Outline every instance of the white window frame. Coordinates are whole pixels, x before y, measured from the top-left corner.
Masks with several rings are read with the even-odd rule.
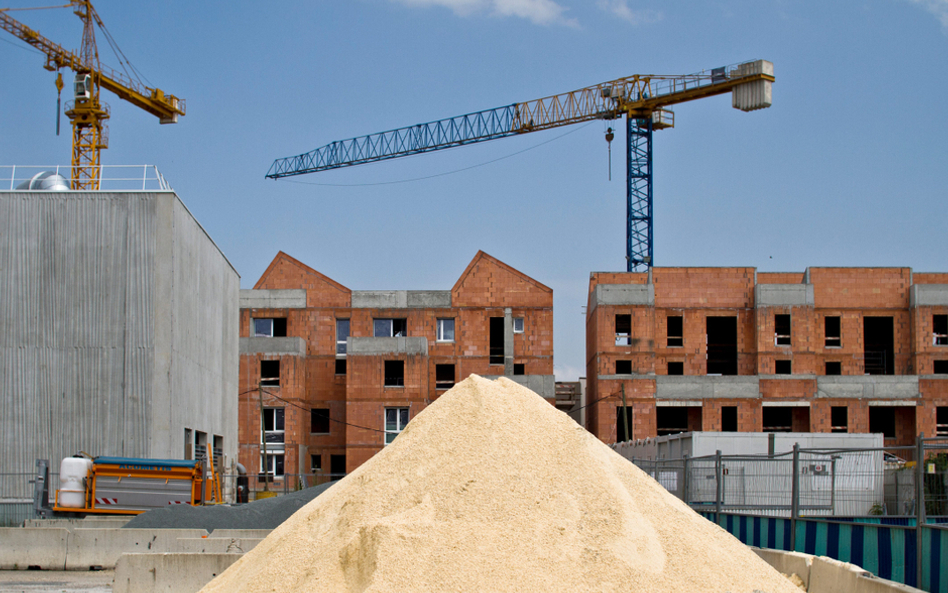
[[[337,318],[336,321],[336,358],[345,358],[347,354],[347,339],[351,332],[351,323],[350,319]],[[340,326],[341,322],[345,322],[347,326],[346,335],[340,339]]]
[[[456,326],[454,318],[437,318],[436,337],[436,342],[455,342],[455,328]],[[445,327],[449,321],[450,323],[450,328],[451,338],[445,338]]]
[[[261,445],[265,442],[266,435],[270,434],[278,436],[280,440],[271,440],[266,442],[268,454],[272,448],[275,452],[278,449],[283,449],[285,445],[285,408],[279,407],[270,407],[263,410],[263,417],[261,420],[260,432],[261,436]],[[266,430],[266,424],[267,416],[273,416],[273,430]],[[283,419],[283,428],[277,428],[278,411],[282,413]]]
[[[948,334],[942,334],[934,332],[934,321],[936,317],[940,317],[942,315],[933,315],[933,322],[932,320],[933,328],[933,346],[948,346]]]
[[[525,326],[523,317],[513,317],[513,333],[517,334],[524,333],[524,326]],[[519,324],[519,329],[517,328]]]
[[[274,331],[274,318],[262,318],[258,319],[254,318],[256,319],[252,319],[253,333],[253,337],[273,337]],[[260,322],[269,322],[269,328],[268,333],[266,330],[262,331],[258,331],[258,326],[256,325]]]
[[[407,319],[403,318],[375,318],[373,321],[373,337],[404,337],[408,335],[407,330]],[[387,321],[389,322],[388,335],[378,335],[377,327],[376,323]],[[397,319],[405,322],[405,328],[403,332],[395,333],[394,328],[394,321]]]
[[[792,346],[792,319],[790,314],[776,314],[774,317],[775,321],[775,325],[774,342],[775,346]],[[785,334],[777,333],[776,328],[776,317],[784,315],[789,319],[791,333]]]
[[[408,407],[385,407],[385,418],[383,419],[384,443],[386,445],[390,444],[405,428],[410,420],[409,416],[410,410]],[[389,418],[390,412],[394,413],[395,425],[394,429],[389,429]]]
[[[261,456],[260,473],[271,479],[277,479],[282,478],[285,474],[285,450],[271,450],[268,446],[266,453],[267,462],[265,464],[262,451]],[[276,472],[276,465],[281,465],[283,470],[280,474]],[[276,464],[279,457],[280,464]]]

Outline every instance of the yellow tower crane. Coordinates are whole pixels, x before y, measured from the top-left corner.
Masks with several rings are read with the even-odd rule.
[[[100,90],[104,88],[136,106],[158,117],[161,124],[177,123],[178,117],[185,115],[185,100],[149,87],[100,63],[95,37],[95,25],[99,27],[115,47],[108,32],[90,0],[71,0],[64,8],[72,8],[83,23],[82,45],[78,55],[51,41],[8,15],[9,8],[0,9],[0,27],[43,52],[47,58],[44,67],[51,72],[67,67],[75,72],[73,100],[66,103],[66,114],[73,126],[72,167],[73,189],[99,190],[100,186],[100,151],[108,147],[108,130],[106,122],[110,116],[109,106],[100,99]],[[60,92],[63,86],[61,73],[55,82]]]

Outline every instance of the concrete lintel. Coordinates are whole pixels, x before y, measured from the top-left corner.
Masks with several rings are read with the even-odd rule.
[[[762,403],[762,407],[805,407],[809,408],[811,405],[811,403],[807,401],[783,401],[764,400]]]
[[[910,307],[925,306],[948,306],[948,285],[942,284],[923,284],[921,285],[913,285],[910,289]]]
[[[423,337],[356,337],[350,336],[347,340],[347,356],[400,354],[413,355],[428,355],[428,340]]]
[[[867,405],[874,407],[914,407],[918,405],[918,402],[914,400],[869,400]]]
[[[816,398],[856,399],[920,399],[918,375],[889,376],[867,375],[857,376],[818,376]]]
[[[655,403],[656,407],[703,407],[703,402],[699,400],[664,400],[656,399]]]
[[[694,400],[717,399],[760,399],[759,380],[757,376],[666,376],[656,376],[656,397],[665,400]]]
[[[755,288],[755,302],[757,307],[767,307],[814,306],[814,288],[812,284],[758,284]]]
[[[352,308],[395,309],[422,308],[451,308],[451,291],[417,291],[395,290],[380,290],[376,291],[352,291]]]
[[[239,353],[242,355],[261,354],[270,355],[282,355],[305,356],[306,352],[306,341],[301,337],[241,337],[239,340]]]
[[[240,289],[240,309],[282,309],[286,308],[303,309],[307,307],[307,294],[305,289],[268,289],[264,290],[246,289]]]
[[[514,375],[504,377],[533,391],[545,399],[555,398],[555,380],[553,375]],[[501,377],[500,375],[485,375],[484,378],[491,380],[495,380]]]
[[[610,305],[619,306],[623,305],[644,306],[654,306],[654,284],[633,285],[619,284],[600,284],[595,287],[590,302],[590,306],[593,311],[599,305]]]
[[[800,374],[762,374],[758,375],[761,380],[815,380],[818,375],[806,373],[807,374],[802,373]]]

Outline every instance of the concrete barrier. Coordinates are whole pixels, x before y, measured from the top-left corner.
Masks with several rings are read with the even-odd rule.
[[[858,566],[825,557],[818,557],[806,554],[766,549],[752,548],[759,556],[774,568],[784,574],[797,574],[806,584],[808,593],[924,593],[922,590],[892,581],[876,577]]]
[[[94,528],[98,529],[109,528],[120,528],[130,521],[132,517],[124,516],[119,517],[98,517],[76,518],[34,519],[28,519],[24,521],[23,527],[32,528],[64,528],[72,531],[77,528]]]
[[[255,538],[262,539],[267,537],[273,530],[268,529],[216,529],[211,531],[209,537],[218,538]]]
[[[122,554],[128,553],[167,552],[173,550],[178,538],[200,538],[208,533],[202,529],[75,529],[69,536],[66,557],[66,570],[86,570],[92,567],[113,568]]]
[[[114,582],[112,588],[112,593],[195,593],[240,558],[242,554],[149,554],[126,554],[121,556],[116,564]]]
[[[174,549],[169,551],[170,553],[193,554],[246,553],[255,547],[259,542],[264,541],[260,538],[217,538],[210,536],[206,538],[179,538]]]
[[[34,566],[46,570],[64,570],[66,563],[68,539],[70,534],[67,529],[55,528],[0,528],[0,569],[7,570],[24,570]]]

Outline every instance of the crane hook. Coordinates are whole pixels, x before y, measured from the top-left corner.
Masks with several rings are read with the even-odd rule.
[[[614,137],[613,129],[608,126],[605,136],[608,145],[609,163],[609,176],[608,178],[611,182],[611,142],[613,141]]]
[[[61,92],[64,85],[62,76],[60,72],[57,72],[57,78],[55,83],[57,90],[57,102],[56,125],[56,135],[59,136],[60,132],[60,122],[61,100]]]

